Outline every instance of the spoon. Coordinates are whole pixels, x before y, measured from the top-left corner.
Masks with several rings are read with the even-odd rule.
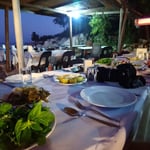
[[[77,100],[75,100],[77,99],[73,97],[69,97],[73,100],[70,102],[73,102],[79,109],[86,110],[90,110],[104,117],[113,121],[115,121],[119,123],[120,121],[116,119],[111,117],[111,116],[108,115],[103,112],[99,111],[101,110],[97,110],[93,108],[92,108],[89,106],[85,106],[82,104]]]
[[[69,107],[65,107],[63,108],[63,112],[64,112],[69,115],[72,116],[76,117],[74,116],[79,117],[87,117],[99,122],[100,122],[112,127],[120,127],[120,124],[116,122],[109,121],[103,120],[99,118],[96,118],[94,115],[85,113],[84,111],[79,111],[73,108]]]

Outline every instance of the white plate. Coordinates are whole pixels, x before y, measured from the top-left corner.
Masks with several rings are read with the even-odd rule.
[[[6,83],[7,82],[14,83],[22,83],[23,82],[22,75],[20,74],[15,74],[17,75],[12,75],[5,78]]]
[[[72,83],[62,83],[58,80],[58,76],[60,75],[56,75],[53,77],[54,81],[62,85],[75,85],[82,84],[86,82],[87,82],[87,77],[86,79],[85,75],[77,73],[66,73],[62,75],[59,76],[61,76],[68,75],[74,77],[79,76],[79,75],[84,77],[84,80],[80,82]]]
[[[119,88],[115,87],[103,86],[93,86],[86,88],[81,91],[80,94],[83,99],[92,104],[96,106],[111,108],[118,108],[122,107],[129,106],[135,103],[136,101],[137,100],[135,95],[129,92],[124,89]]]

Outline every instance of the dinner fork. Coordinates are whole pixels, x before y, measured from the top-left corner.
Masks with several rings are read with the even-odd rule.
[[[80,103],[77,99],[78,98],[76,98],[72,96],[69,97],[71,102],[75,104],[75,106],[82,110],[89,110],[95,112],[95,113],[100,115],[103,116],[103,117],[116,122],[120,123],[121,122],[117,119],[113,118],[105,113],[99,110],[92,108],[94,107],[86,106]]]

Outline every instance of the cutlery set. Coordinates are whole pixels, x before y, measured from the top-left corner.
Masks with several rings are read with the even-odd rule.
[[[82,110],[86,110],[89,111],[87,110],[93,111],[93,112],[102,116],[105,118],[106,118],[113,121],[120,122],[118,119],[113,118],[107,114],[101,111],[100,108],[98,111],[95,107],[95,110],[94,108],[90,106],[90,104],[87,106],[84,105],[80,103],[78,99],[72,96],[70,96],[69,99],[71,102],[75,104],[75,106]]]
[[[108,126],[115,127],[120,127],[120,121],[109,116],[103,112],[100,112],[90,107],[82,105],[79,101],[75,100],[73,101],[72,101],[75,105],[76,107],[80,109],[81,110],[74,109],[76,108],[69,107],[63,104],[59,103],[57,103],[57,105],[61,110],[62,111],[68,115],[74,117],[87,117],[94,120],[104,124]],[[95,113],[96,114],[98,115],[98,114],[105,118],[105,119],[100,118],[96,117]],[[91,111],[94,113],[89,113],[89,111]]]

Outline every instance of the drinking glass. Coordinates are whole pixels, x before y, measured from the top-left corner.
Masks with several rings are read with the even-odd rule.
[[[26,85],[31,85],[32,83],[32,79],[31,68],[29,67],[24,67],[26,68],[22,68],[21,71],[23,83],[23,85],[28,86]]]

